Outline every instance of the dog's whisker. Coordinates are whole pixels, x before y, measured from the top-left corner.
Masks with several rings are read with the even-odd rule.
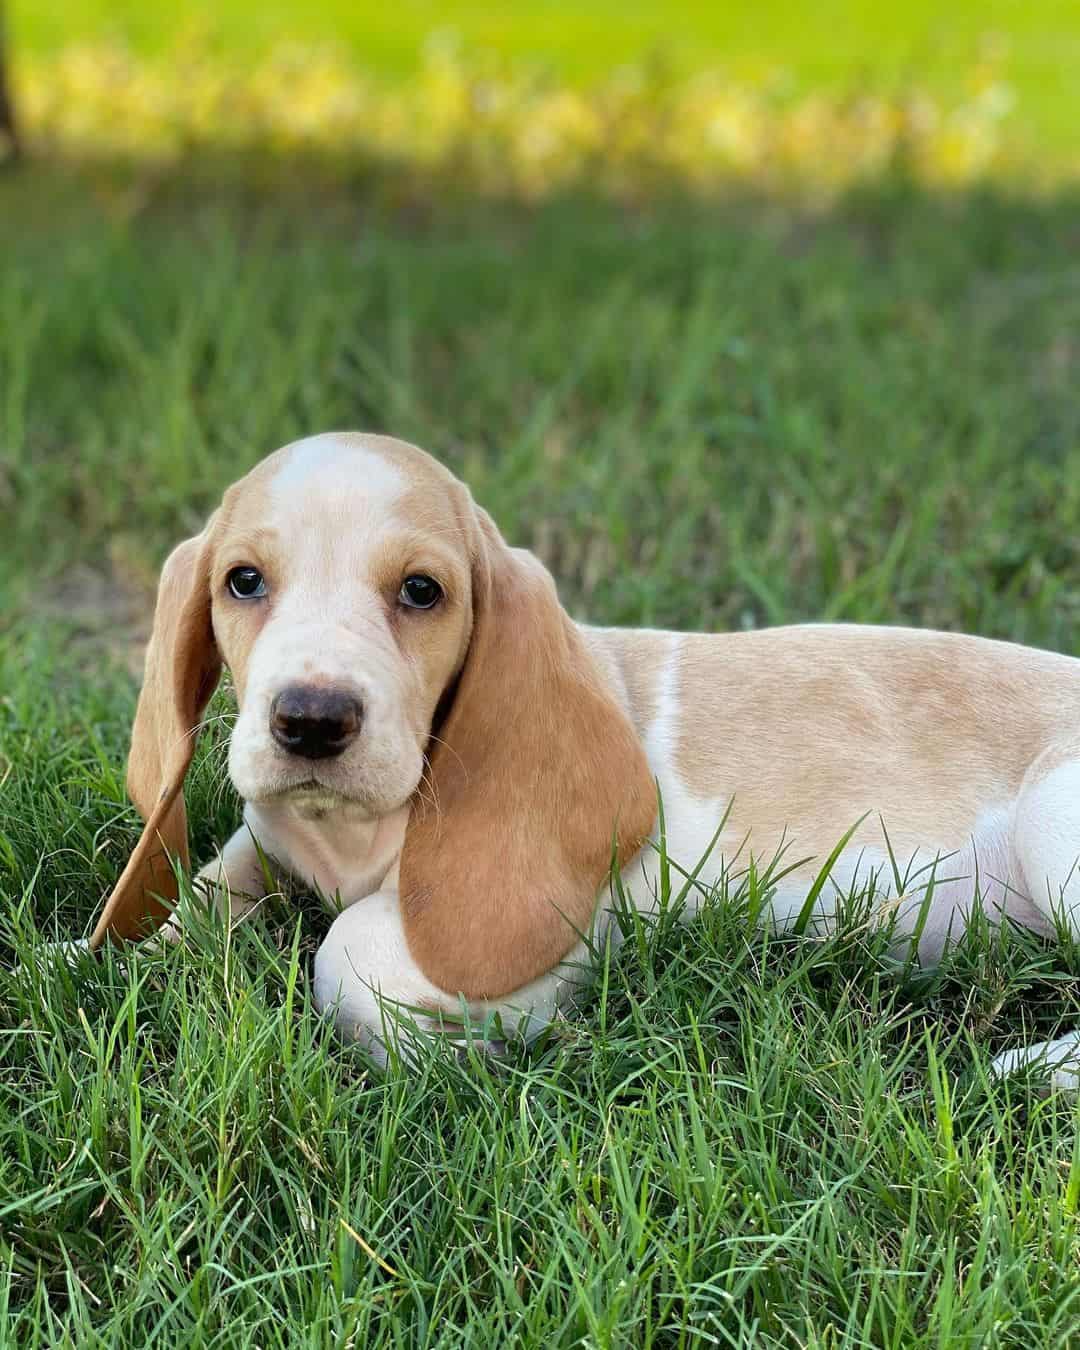
[[[467,767],[462,757],[454,747],[449,742],[433,733],[429,733],[429,741],[442,746],[457,760],[461,767],[467,783],[469,775]],[[428,762],[425,756],[425,762]]]

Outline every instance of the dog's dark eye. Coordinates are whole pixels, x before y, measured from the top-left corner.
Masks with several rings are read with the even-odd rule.
[[[266,584],[260,571],[253,567],[243,566],[232,569],[227,576],[227,585],[232,595],[239,599],[248,599],[261,598],[267,594]]]
[[[399,594],[399,601],[408,607],[425,610],[432,608],[442,596],[442,590],[436,581],[425,574],[414,574],[407,577],[402,584]]]

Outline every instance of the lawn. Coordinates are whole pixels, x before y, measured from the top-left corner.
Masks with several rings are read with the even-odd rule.
[[[0,1296],[6,1345],[273,1346],[1069,1346],[1080,1318],[1080,1132],[1074,1103],[1040,1093],[1038,1080],[988,1081],[993,1053],[1080,1023],[1080,954],[1013,933],[977,932],[935,972],[898,969],[865,925],[798,945],[753,930],[761,883],[732,884],[690,927],[677,923],[677,885],[660,920],[600,962],[594,991],[545,1042],[490,1063],[431,1044],[416,1068],[379,1072],[327,1034],[308,1000],[311,956],[329,921],[309,896],[282,899],[229,935],[208,924],[181,950],[41,964],[43,942],[83,934],[139,832],[122,783],[135,686],[130,668],[160,560],[172,542],[197,528],[225,485],[270,448],[317,428],[383,428],[427,446],[466,478],[511,539],[542,554],[573,614],[598,621],[718,629],[822,618],[935,625],[1080,652],[1079,194],[1066,188],[1034,198],[989,185],[940,196],[892,176],[814,207],[747,192],[708,202],[386,200],[298,158],[284,182],[38,164],[0,176],[0,1127]],[[188,796],[197,858],[237,822],[216,721],[203,741]]]

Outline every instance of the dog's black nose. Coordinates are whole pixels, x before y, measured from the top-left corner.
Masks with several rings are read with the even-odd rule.
[[[270,728],[275,741],[290,753],[309,759],[329,758],[341,754],[358,733],[362,717],[362,705],[352,694],[339,689],[299,685],[283,689],[273,700],[270,711]]]

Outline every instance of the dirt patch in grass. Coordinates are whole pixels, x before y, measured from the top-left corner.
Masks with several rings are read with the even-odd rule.
[[[72,668],[82,668],[88,660],[104,657],[128,670],[134,676],[141,678],[145,648],[151,629],[154,597],[152,588],[123,576],[112,566],[94,567],[78,562],[51,583],[45,595],[42,611],[44,619],[64,624],[71,632]]]

